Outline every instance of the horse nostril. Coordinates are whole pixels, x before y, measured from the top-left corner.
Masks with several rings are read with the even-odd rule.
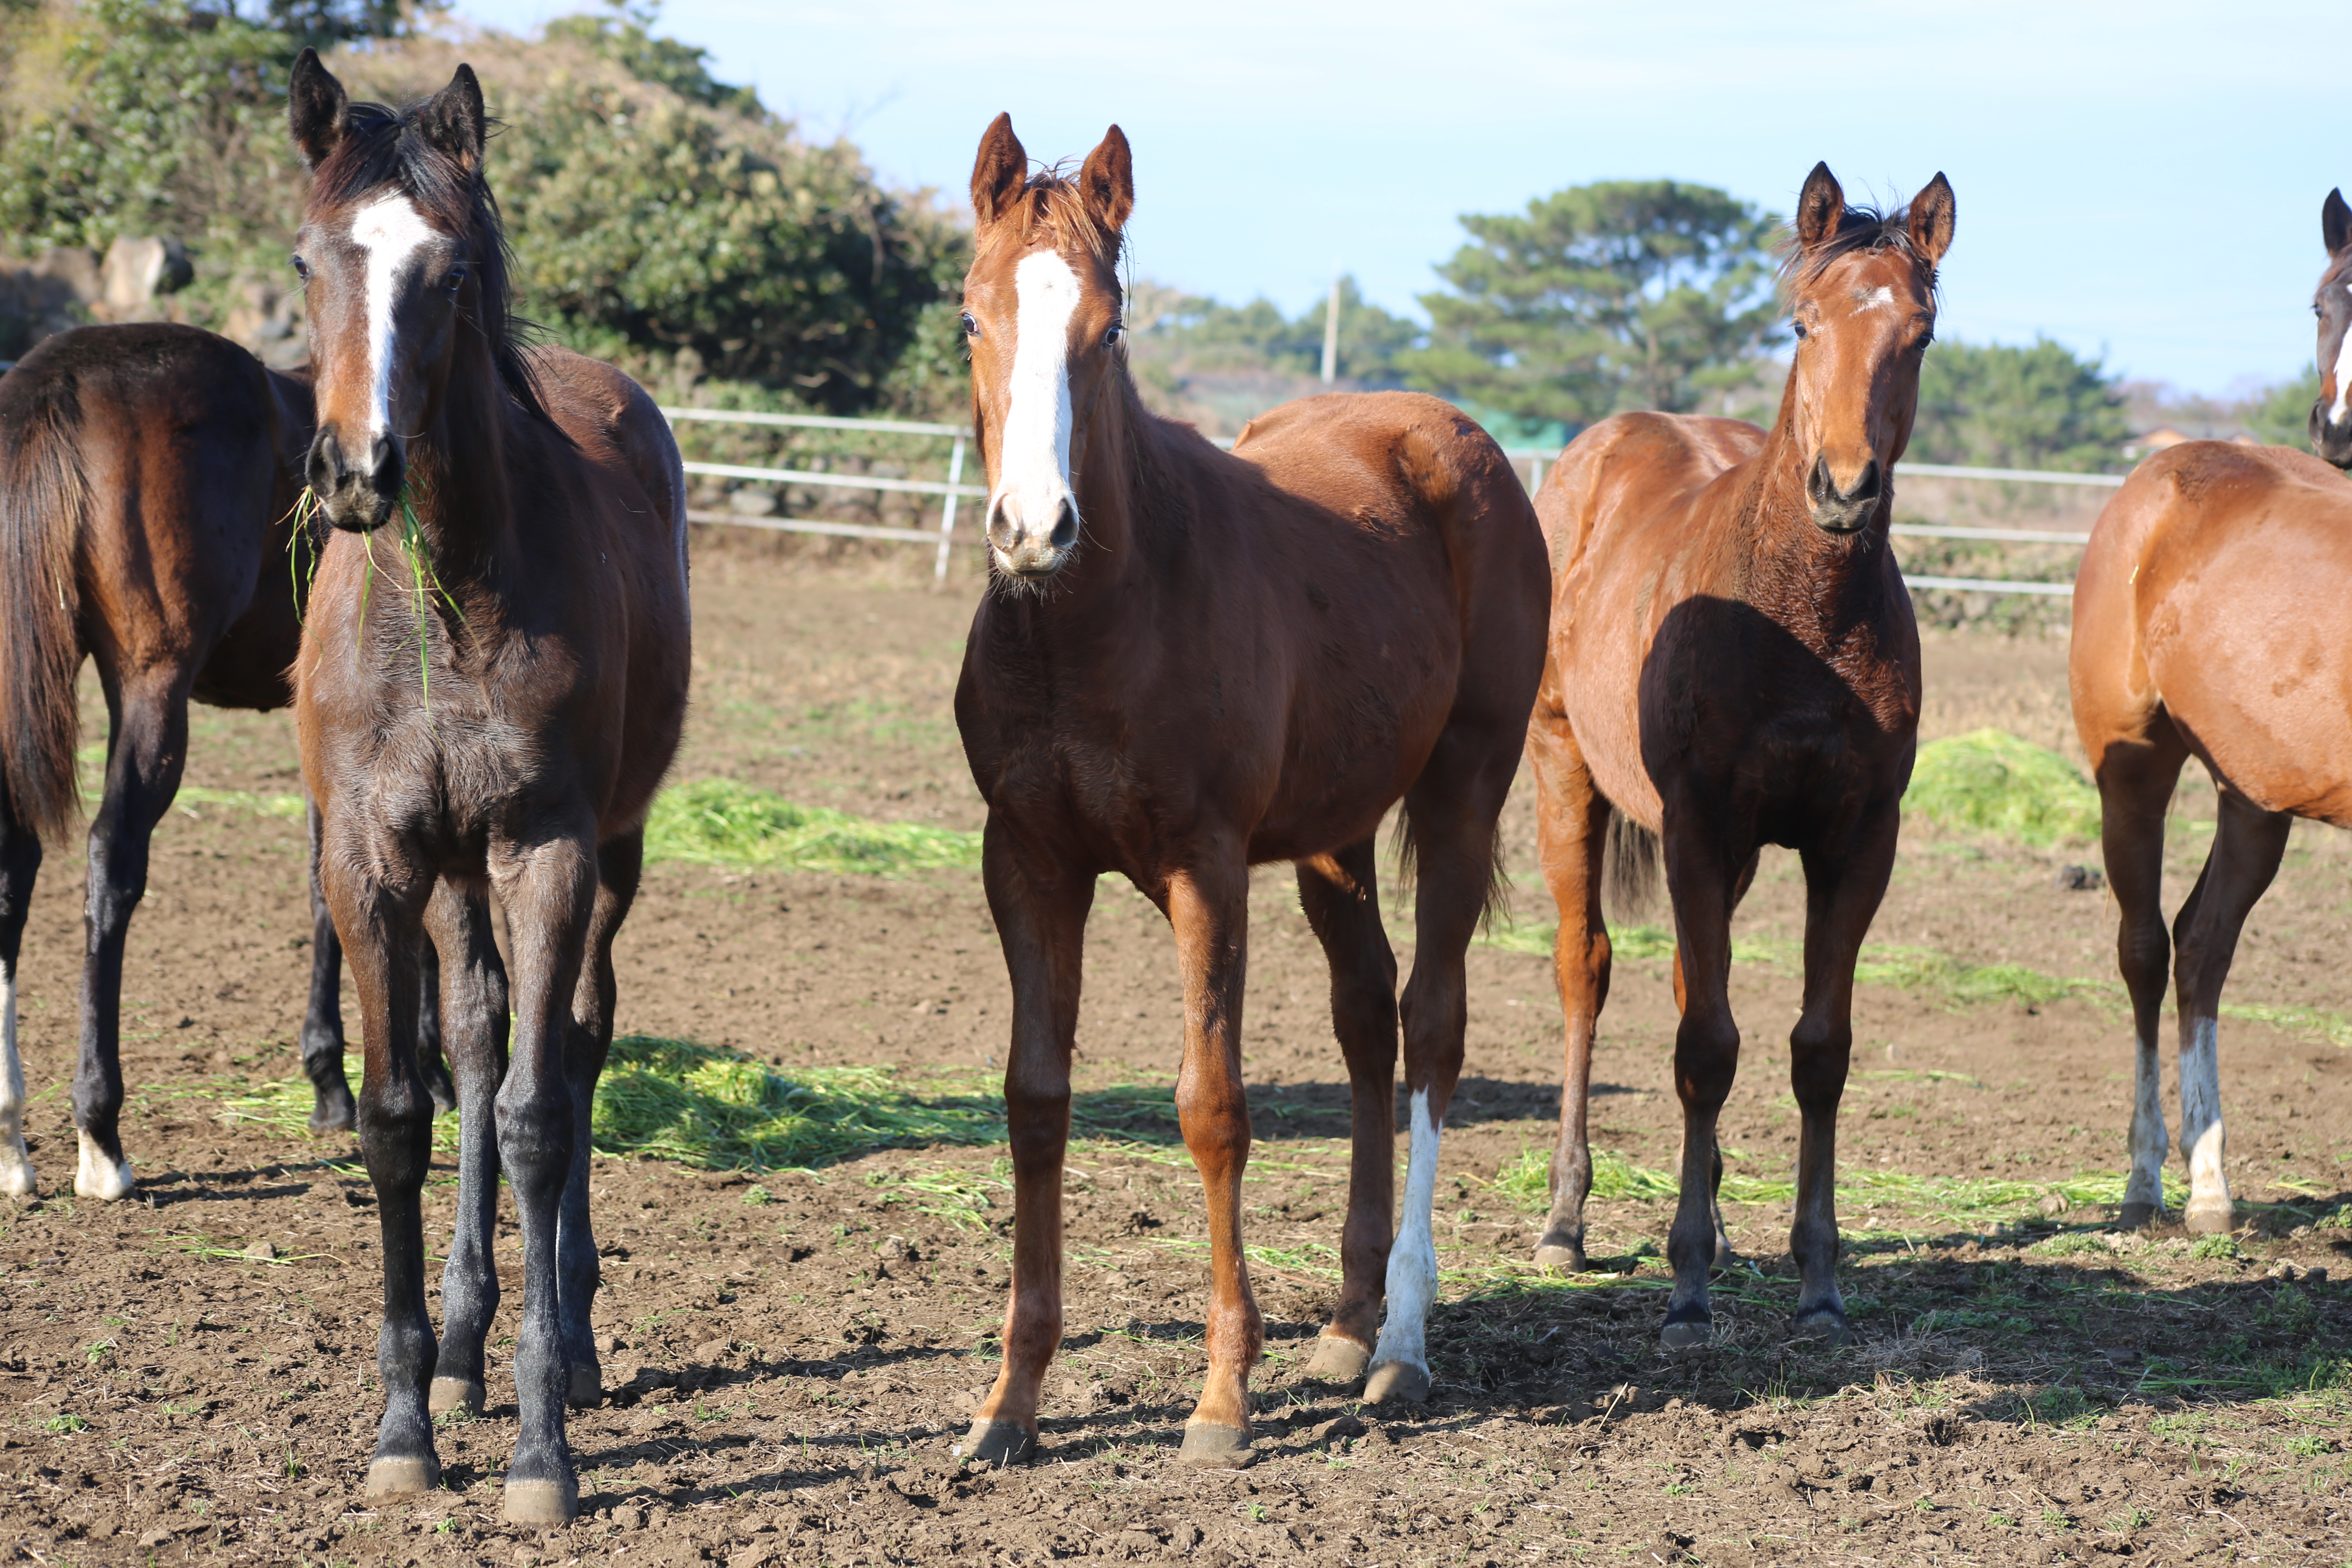
[[[340,488],[343,467],[339,445],[331,432],[322,430],[314,440],[306,467],[306,477],[313,491],[321,496],[331,494]]]
[[[1068,549],[1075,542],[1078,528],[1078,518],[1072,501],[1066,497],[1060,503],[1054,530],[1051,535],[1051,542],[1056,549]]]
[[[1851,500],[1876,500],[1879,494],[1881,483],[1881,469],[1874,456],[1867,463],[1853,489],[1845,499]]]
[[[378,494],[388,498],[398,495],[404,479],[404,458],[398,444],[387,436],[378,436],[372,441],[370,474],[373,486]]]
[[[1817,506],[1828,503],[1836,496],[1835,488],[1825,456],[1818,456],[1808,477],[1807,489],[1810,500]]]

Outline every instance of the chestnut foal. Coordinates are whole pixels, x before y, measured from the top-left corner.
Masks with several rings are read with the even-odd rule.
[[[510,319],[505,244],[481,168],[487,121],[477,78],[463,65],[444,90],[400,112],[352,100],[308,49],[290,75],[290,124],[314,178],[298,241],[317,375],[318,432],[309,456],[310,482],[331,524],[299,653],[297,714],[306,778],[325,820],[320,880],[349,957],[363,1019],[365,1071],[358,1114],[363,1151],[381,1203],[385,1312],[378,1356],[387,1405],[365,1488],[372,1498],[418,1492],[437,1482],[431,1414],[483,1403],[483,1340],[499,1296],[489,1249],[501,1167],[516,1192],[527,1290],[513,1367],[521,1430],[502,1494],[505,1519],[528,1525],[568,1521],[578,1509],[563,1405],[602,1397],[589,1310],[599,1278],[586,1192],[589,1105],[610,1042],[615,986],[610,948],[639,881],[644,815],[674,753],[686,705],[689,653],[682,468],[665,421],[642,389],[613,368],[560,351],[524,352]],[[443,1280],[447,1339],[437,1350],[425,1302],[419,1193],[428,1165],[431,1104],[417,1071],[417,973],[428,940],[441,958],[443,1022],[463,1114],[458,1219]],[[509,987],[491,933],[490,892],[506,911],[512,957],[512,1064],[506,1062]],[[415,558],[377,534],[398,509],[412,513]]]
[[[2210,441],[2181,443],[2143,461],[2101,512],[2085,550],[2074,602],[2070,679],[2075,722],[2101,792],[2105,863],[2119,910],[2117,960],[2133,1004],[2137,1050],[2123,1224],[2143,1226],[2165,1212],[2162,1173],[2168,1148],[2157,1054],[2168,957],[2177,984],[2181,1141],[2191,1185],[2184,1217],[2190,1231],[2218,1235],[2234,1228],[2218,1073],[2218,1005],[2245,921],[2276,874],[2295,817],[2352,826],[2352,487],[2336,469],[2352,465],[2352,209],[2332,191],[2321,214],[2328,260],[2315,299],[2323,385],[2308,427],[2320,454]],[[2180,770],[2192,753],[2208,768],[2219,795],[2219,824],[2209,856],[2168,940],[2161,902],[2164,820]]]
[[[1117,263],[1133,197],[1129,142],[1114,126],[1075,179],[1034,174],[1005,116],[982,138],[971,182],[978,246],[964,293],[976,421],[991,485],[986,521],[992,583],[973,621],[956,701],[960,732],[988,812],[982,868],[1013,987],[1013,1025],[1005,1086],[1015,1184],[1015,1253],[1002,1369],[962,1450],[985,1462],[1017,1461],[1035,1449],[1041,1381],[1062,1336],[1061,1186],[1085,923],[1099,874],[1124,873],[1171,921],[1186,1001],[1177,1110],[1207,1195],[1213,1275],[1205,1389],[1183,1435],[1182,1459],[1218,1468],[1248,1462],[1248,1379],[1264,1341],[1241,1245],[1241,1184],[1251,1140],[1241,1039],[1249,867],[1287,859],[1331,967],[1334,1021],[1352,1083],[1353,1143],[1340,1299],[1312,1369],[1348,1381],[1370,1367],[1366,1399],[1420,1398],[1430,1385],[1423,1331],[1437,1280],[1429,1222],[1440,1131],[1463,1058],[1465,949],[1494,887],[1496,821],[1517,768],[1541,660],[1545,578],[1541,542],[1525,493],[1493,440],[1451,406],[1418,395],[1325,396],[1288,405],[1251,423],[1230,455],[1143,408],[1124,362]],[[1403,1227],[1391,1247],[1399,1005],[1374,880],[1374,830],[1400,798],[1419,866],[1416,962],[1402,1006],[1412,1137]]]
[[[146,323],[75,328],[40,342],[0,382],[0,1194],[29,1195],[37,1182],[23,1137],[16,982],[23,933],[47,839],[62,839],[79,816],[77,676],[85,658],[94,660],[110,716],[102,801],[89,829],[79,1058],[72,1092],[79,1156],[73,1191],[84,1197],[118,1201],[136,1190],[118,1126],[123,1094],[119,1049],[122,970],[131,918],[145,892],[151,835],[176,795],[186,754],[189,702],[265,710],[288,705],[312,539],[295,539],[302,456],[310,439],[313,405],[308,379],[271,372],[233,342],[184,325]],[[311,1131],[339,1131],[353,1124],[338,992],[341,955],[312,876],[312,979],[300,1052],[314,1089]],[[438,1104],[451,1103],[437,1045],[429,1047],[427,1074]]]
[[[1851,1046],[1850,1004],[1855,955],[1888,881],[1915,746],[1921,675],[1913,608],[1888,545],[1893,467],[1906,447],[1935,314],[1935,269],[1953,237],[1954,198],[1941,174],[1893,217],[1850,208],[1825,164],[1804,184],[1785,275],[1799,341],[1776,426],[1663,414],[1623,414],[1596,425],[1567,447],[1536,500],[1555,570],[1549,656],[1530,734],[1544,871],[1560,913],[1555,967],[1566,1023],[1566,1068],[1550,1211],[1537,1260],[1580,1270],[1591,1169],[1585,1112],[1595,1026],[1609,987],[1611,951],[1600,904],[1611,822],[1662,837],[1677,941],[1675,1084],[1685,1111],[1680,1199],[1668,1246],[1675,1279],[1662,1334],[1670,1348],[1709,1338],[1708,1268],[1729,1252],[1714,1195],[1722,1175],[1716,1121],[1735,1074],[1740,1037],[1728,1005],[1729,921],[1768,842],[1799,850],[1809,886],[1802,1015],[1791,1036],[1792,1086],[1803,1118],[1791,1247],[1801,1274],[1796,1327],[1842,1339],[1849,1332],[1835,1279],[1834,1130]]]

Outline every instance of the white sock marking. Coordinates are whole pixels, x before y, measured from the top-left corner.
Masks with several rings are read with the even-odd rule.
[[[1040,541],[1050,532],[1066,500],[1075,506],[1069,473],[1073,418],[1067,363],[1069,323],[1083,296],[1079,279],[1067,262],[1053,251],[1040,251],[1020,261],[1014,271],[1017,305],[1013,362],[992,512],[1001,507],[1006,516]]]
[[[2129,1168],[2125,1203],[2147,1203],[2160,1214],[2165,1209],[2162,1173],[2168,1148],[2168,1139],[2160,1096],[2160,1067],[2157,1038],[2151,1037],[2136,1040],[2134,1105],[2129,1131]]]
[[[363,446],[391,430],[389,404],[394,360],[394,312],[404,272],[415,251],[436,236],[405,195],[393,194],[379,198],[352,216],[350,237],[368,254],[364,295],[370,361],[369,428],[358,434]]]
[[[14,975],[0,965],[0,1195],[26,1196],[35,1191],[36,1180],[23,1136],[21,1120],[25,1099],[25,1084],[18,1047],[18,1018]]]
[[[2218,1026],[2214,1017],[2195,1018],[2184,1033],[2179,1065],[2183,1145],[2189,1164],[2191,1208],[2229,1205],[2230,1198],[2223,1165],[2225,1136],[2218,1083]]]
[[[2336,395],[2328,415],[2328,423],[2340,422],[2345,418],[2348,402],[2352,402],[2352,328],[2348,328],[2340,344],[2335,369]],[[2352,284],[2346,284],[2347,294],[2352,294]]]
[[[1386,1279],[1386,1317],[1371,1359],[1374,1366],[1399,1361],[1426,1371],[1424,1326],[1437,1284],[1432,1215],[1441,1128],[1431,1117],[1426,1089],[1415,1090],[1411,1100],[1410,1148],[1401,1227],[1391,1247]]]
[[[88,1134],[78,1131],[79,1159],[75,1188],[79,1195],[108,1201],[115,1201],[129,1195],[135,1186],[134,1173],[127,1159],[118,1162],[109,1160]]]

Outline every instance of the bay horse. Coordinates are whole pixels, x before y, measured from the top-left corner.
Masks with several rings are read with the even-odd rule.
[[[482,164],[488,121],[477,76],[462,64],[442,90],[401,110],[354,100],[308,48],[289,74],[289,127],[312,175],[295,257],[305,285],[319,414],[306,473],[332,533],[320,560],[299,658],[296,711],[305,778],[323,817],[320,880],[350,962],[364,1027],[359,1133],[382,1218],[384,1310],[377,1359],[387,1402],[364,1489],[371,1499],[414,1494],[438,1483],[431,1416],[483,1405],[485,1339],[499,1294],[489,1249],[502,1169],[520,1214],[526,1295],[513,1364],[520,1431],[501,1495],[504,1519],[526,1526],[568,1522],[579,1506],[563,1407],[602,1398],[590,1311],[599,1279],[586,1184],[591,1100],[610,1042],[616,990],[611,946],[639,884],[646,811],[673,758],[685,716],[690,657],[683,471],[667,425],[646,392],[614,368],[561,350],[527,350],[511,312],[507,245]],[[441,955],[441,1013],[461,1111],[458,1217],[443,1279],[446,1342],[437,1345],[426,1309],[420,1205],[433,1109],[417,1068],[419,967],[429,946]],[[493,891],[506,915],[514,973],[501,968],[489,911]]]
[[[2194,440],[2142,461],[2095,521],[2076,581],[2069,667],[2073,712],[2101,795],[2104,861],[2119,912],[2117,961],[2132,1002],[2137,1050],[2123,1225],[2143,1226],[2166,1212],[2161,1173],[2169,1145],[2159,1086],[2158,1030],[2169,958],[2177,989],[2181,1142],[2191,1184],[2184,1217],[2190,1232],[2217,1235],[2234,1228],[2218,1073],[2218,1010],[2243,922],[2275,875],[2295,817],[2352,827],[2352,486],[2337,468],[2352,466],[2352,424],[2345,415],[2352,372],[2352,210],[2332,191],[2321,215],[2328,260],[2315,300],[2324,386],[2309,424],[2323,458],[2285,447]],[[2220,800],[2212,848],[2168,937],[2160,898],[2165,816],[2180,771],[2192,753],[2209,769]]]
[[[1205,1387],[1182,1436],[1181,1460],[1213,1468],[1249,1462],[1249,1377],[1265,1337],[1243,1253],[1241,1189],[1252,1133],[1241,1068],[1249,867],[1288,860],[1331,969],[1334,1024],[1351,1082],[1353,1142],[1339,1299],[1309,1371],[1328,1381],[1366,1380],[1366,1400],[1420,1399],[1430,1386],[1423,1329],[1437,1281],[1430,1217],[1441,1130],[1464,1056],[1465,948],[1496,888],[1496,820],[1514,776],[1541,661],[1544,559],[1528,500],[1496,443],[1454,408],[1421,395],[1327,395],[1289,404],[1249,423],[1231,454],[1143,407],[1125,361],[1117,265],[1134,197],[1129,143],[1114,125],[1071,180],[1055,169],[1034,174],[1006,115],[982,138],[971,181],[977,249],[963,292],[975,422],[990,483],[985,519],[991,581],[971,630],[955,702],[959,730],[986,809],[982,877],[1008,967],[1013,1010],[1004,1085],[1015,1190],[1014,1256],[1002,1367],[961,1451],[985,1464],[1016,1463],[1035,1452],[1041,1381],[1062,1337],[1062,1181],[1086,921],[1099,874],[1123,873],[1171,921],[1186,1002],[1176,1109],[1207,1197],[1212,1276]],[[1416,957],[1402,1009],[1411,1140],[1402,1229],[1391,1240],[1398,1008],[1395,963],[1379,913],[1373,837],[1398,801],[1418,879]]]
[[[1661,842],[1676,938],[1675,1084],[1685,1111],[1680,1196],[1667,1250],[1675,1279],[1661,1335],[1668,1348],[1704,1343],[1712,1333],[1707,1270],[1730,1254],[1718,1207],[1717,1116],[1736,1074],[1740,1036],[1728,1004],[1729,924],[1767,843],[1798,850],[1809,887],[1802,1012],[1790,1039],[1801,1131],[1791,1249],[1801,1275],[1795,1329],[1842,1341],[1850,1331],[1835,1278],[1834,1136],[1851,1045],[1851,997],[1856,952],[1887,886],[1915,746],[1922,679],[1914,611],[1888,543],[1894,468],[1906,446],[1936,315],[1936,270],[1954,234],[1955,199],[1942,174],[1891,216],[1851,205],[1824,163],[1804,183],[1782,276],[1798,341],[1775,426],[1652,412],[1616,415],[1567,447],[1536,499],[1554,571],[1549,649],[1529,737],[1543,871],[1559,912],[1555,970],[1565,1021],[1565,1082],[1539,1263],[1581,1270],[1591,1167],[1586,1116],[1592,1045],[1612,969],[1601,898],[1612,864],[1637,886]]]
[[[120,1143],[119,1010],[128,927],[145,889],[151,834],[176,795],[186,753],[189,701],[264,711],[287,705],[311,538],[295,514],[312,417],[308,380],[270,371],[233,342],[187,326],[159,323],[76,328],[44,340],[0,381],[0,1194],[28,1195],[37,1184],[21,1128],[24,1097],[16,992],[22,939],[44,847],[68,835],[79,815],[78,675],[85,658],[95,660],[110,717],[104,795],[89,831],[79,1059],[72,1093],[79,1154],[74,1191],[85,1197],[117,1200],[134,1191],[134,1174]],[[336,1131],[353,1124],[339,1001],[340,952],[313,879],[313,978],[300,1042],[313,1091],[312,1131]]]

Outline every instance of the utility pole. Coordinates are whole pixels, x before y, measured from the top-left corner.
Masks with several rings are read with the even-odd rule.
[[[1341,277],[1336,267],[1328,301],[1322,353],[1320,380],[1327,385],[1335,382],[1338,352]]]

